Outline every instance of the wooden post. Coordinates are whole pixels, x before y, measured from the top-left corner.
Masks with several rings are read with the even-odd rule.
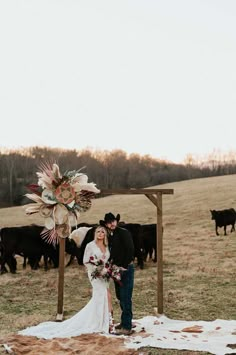
[[[62,321],[63,319],[63,307],[64,287],[64,268],[65,248],[65,238],[59,238],[59,264],[58,283],[58,299],[57,314],[56,321]]]
[[[163,314],[163,238],[162,217],[162,194],[158,192],[157,195],[157,227],[156,231],[157,235],[156,234],[157,242],[157,287],[158,293],[157,291],[158,297],[157,295],[158,312],[159,314]]]

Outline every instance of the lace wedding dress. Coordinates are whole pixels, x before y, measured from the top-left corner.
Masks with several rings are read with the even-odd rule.
[[[87,268],[89,279],[92,285],[92,297],[85,307],[69,319],[62,322],[58,322],[50,321],[41,323],[35,326],[29,327],[19,332],[18,334],[38,337],[46,339],[70,337],[88,333],[109,333],[109,320],[108,299],[107,292],[108,282],[100,279],[91,279],[91,273],[94,268],[92,264],[87,264],[91,255],[103,260],[106,262],[109,257],[109,251],[107,247],[105,255],[93,240],[86,247],[83,261]]]

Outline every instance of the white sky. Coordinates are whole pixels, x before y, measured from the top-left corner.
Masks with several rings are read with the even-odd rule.
[[[0,147],[18,148],[36,145],[78,149],[89,148],[110,150],[118,148],[130,153],[148,154],[157,158],[164,158],[180,163],[188,153],[203,155],[218,149],[225,151],[235,149],[236,125],[236,0],[48,0],[0,0]]]

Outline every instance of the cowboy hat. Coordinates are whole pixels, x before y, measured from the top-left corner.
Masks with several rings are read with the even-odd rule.
[[[120,214],[117,214],[116,218],[115,215],[110,212],[108,213],[106,213],[104,217],[104,220],[100,220],[99,224],[103,226],[110,222],[115,221],[113,220],[117,220],[118,223],[120,220]]]

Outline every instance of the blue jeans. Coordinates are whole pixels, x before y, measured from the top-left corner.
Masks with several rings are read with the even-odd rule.
[[[133,316],[132,309],[132,296],[134,281],[134,264],[129,264],[127,270],[123,272],[121,279],[121,281],[122,285],[120,285],[116,282],[115,281],[115,286],[116,296],[120,303],[121,313],[121,327],[130,330],[132,327],[132,320]]]

